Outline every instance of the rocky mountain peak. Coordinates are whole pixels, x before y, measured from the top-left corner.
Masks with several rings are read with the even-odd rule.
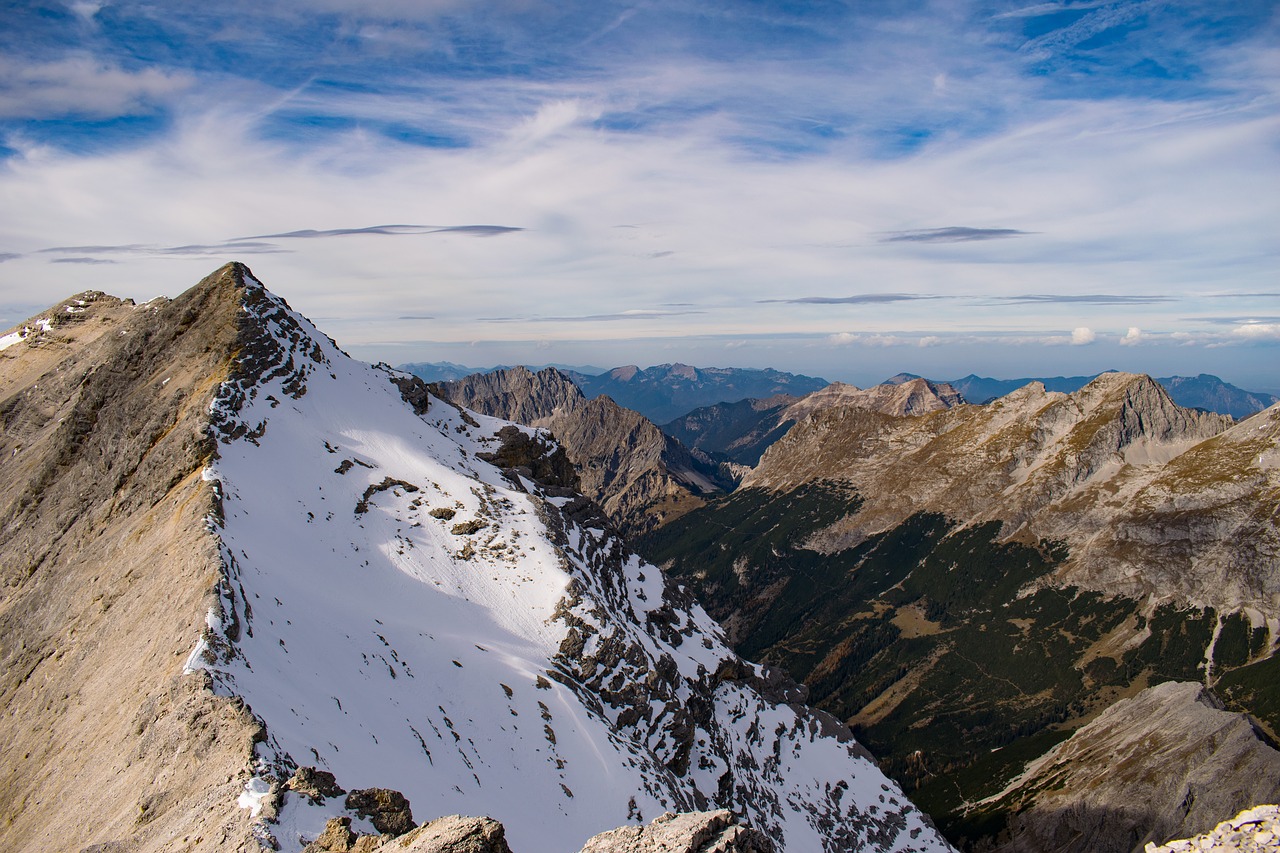
[[[896,416],[909,416],[944,410],[961,404],[965,401],[951,386],[944,383],[936,384],[919,377],[894,377],[903,380],[898,382],[891,381],[866,389],[839,382],[835,382],[804,397],[786,410],[782,419],[798,421],[817,411],[844,406],[860,408]]]
[[[528,453],[553,451],[545,433],[408,396],[395,373],[354,361],[236,263],[178,297],[121,311],[109,332],[34,348],[15,344],[0,359],[0,380],[17,390],[1,398],[0,472],[6,481],[0,536],[5,597],[0,608],[0,701],[6,710],[0,755],[0,844],[8,849],[252,850],[260,846],[296,852],[324,836],[345,844],[362,820],[381,832],[389,806],[408,819],[479,810],[502,820],[517,849],[558,853],[609,827],[649,820],[666,811],[729,808],[784,847],[811,850],[946,850],[946,844],[833,719],[794,703],[797,697],[727,649],[722,631],[684,591],[630,551],[565,483],[541,484],[523,455],[504,470],[502,450],[520,435]],[[328,795],[347,789],[346,807]]]
[[[475,411],[528,425],[545,426],[560,412],[576,411],[586,404],[586,398],[578,387],[565,374],[554,368],[545,368],[535,373],[522,366],[483,374],[476,374],[439,385],[441,391],[452,401]]]
[[[564,447],[567,455],[579,473],[582,492],[599,504],[617,527],[628,532],[643,531],[702,503],[701,495],[720,490],[724,485],[714,465],[695,458],[681,443],[667,436],[641,414],[619,406],[605,393],[588,400],[580,389],[564,374],[550,367],[536,373],[520,368],[470,376],[437,386],[439,393],[450,401],[481,413],[550,431]]]
[[[640,372],[640,368],[636,365],[627,365],[612,369],[609,373],[610,378],[615,380],[624,382],[629,381],[635,377]]]

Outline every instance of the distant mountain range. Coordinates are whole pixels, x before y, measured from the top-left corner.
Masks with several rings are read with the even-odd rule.
[[[773,406],[779,394],[799,398],[830,385],[852,387],[818,378],[770,369],[722,368],[699,368],[677,363],[643,368],[631,365],[606,370],[590,366],[572,366],[560,364],[526,365],[533,372],[552,366],[572,379],[589,399],[606,394],[621,406],[640,413],[653,422],[664,426],[701,408],[751,400],[740,414]],[[1246,391],[1208,373],[1195,376],[1155,377],[1178,405],[1231,415],[1238,420],[1265,409],[1280,399],[1268,393]],[[928,380],[935,386],[948,385],[968,403],[985,404],[1032,382],[1041,382],[1047,390],[1072,394],[1101,374],[999,379],[970,374],[950,381]],[[512,369],[508,366],[475,368],[449,362],[405,363],[398,367],[428,382],[455,381],[473,375]],[[899,385],[921,377],[905,372],[885,380],[884,385]],[[670,433],[685,440],[676,425]],[[720,420],[730,415],[728,411],[712,417]]]
[[[620,406],[640,413],[654,423],[664,423],[701,407],[751,398],[767,398],[782,394],[792,395],[798,398],[830,384],[824,379],[768,369],[731,368],[702,368],[676,363],[652,366],[644,369],[631,365],[602,370],[596,368],[549,365],[564,373],[580,388],[587,399],[607,395]],[[471,375],[512,369],[508,367],[473,369],[447,362],[402,364],[399,368],[429,382],[457,381]],[[541,368],[528,365],[529,371],[536,372]]]
[[[471,367],[448,361],[439,362],[418,362],[402,364],[397,369],[413,374],[428,383],[454,381],[473,375],[487,374],[502,370],[511,370],[515,365],[500,365],[488,367]],[[607,368],[600,368],[592,366],[575,366],[549,363],[538,365],[521,365],[535,372],[547,367],[552,367],[565,372],[592,375],[606,372]]]
[[[1193,377],[1173,376],[1156,378],[1177,405],[1231,415],[1238,420],[1260,411],[1280,400],[1276,396],[1264,393],[1246,391],[1207,373]],[[1048,391],[1072,393],[1085,386],[1099,375],[1064,377],[1037,377],[1003,380],[971,375],[948,382],[969,402],[983,404],[1003,396],[1034,381],[1042,383]],[[887,381],[891,383],[899,380],[913,378],[911,374],[901,374]]]

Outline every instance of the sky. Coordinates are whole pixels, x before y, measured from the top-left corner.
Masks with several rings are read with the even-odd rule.
[[[1213,373],[1247,389],[1280,393],[1280,2],[1236,2],[876,2],[730,0],[310,0],[306,2],[0,2],[0,327],[8,327],[87,288],[138,299],[176,295],[225,262],[237,259],[357,357],[373,362],[449,361],[480,367],[502,363],[769,367],[867,386],[902,370],[934,378],[1078,375],[1116,368],[1160,376]]]

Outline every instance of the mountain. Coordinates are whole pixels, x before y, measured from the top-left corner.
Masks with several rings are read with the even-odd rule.
[[[968,401],[978,404],[984,404],[1006,395],[1029,384],[1039,382],[1049,392],[1072,393],[1082,388],[1100,375],[1065,377],[1033,377],[1003,380],[969,374],[959,379],[948,381],[950,385]]]
[[[572,491],[572,471],[546,434],[463,412],[436,399],[413,376],[356,362],[237,264],[230,264],[178,297],[137,306],[91,292],[58,304],[0,354],[2,599],[0,603],[0,846],[16,850],[297,850],[321,836],[344,847],[347,832],[402,834],[421,818],[470,812],[500,819],[513,850],[563,852],[616,825],[646,823],[664,812],[729,808],[786,850],[945,850],[945,842],[836,721],[796,703],[804,691],[775,671],[745,662],[725,646],[721,629],[683,591],[609,535],[596,507]]]
[[[790,428],[793,422],[785,417],[786,410],[801,399],[790,395],[781,394],[764,399],[748,399],[730,403],[724,402],[696,409],[661,426],[662,431],[694,450],[747,467],[754,466],[766,449]]]
[[[1260,392],[1248,392],[1209,374],[1201,374],[1195,377],[1170,376],[1156,379],[1166,390],[1175,403],[1186,408],[1199,408],[1242,419],[1280,402],[1280,398]],[[1040,382],[1049,391],[1068,393],[1075,392],[1093,380],[1097,376],[1034,378],[999,380],[971,375],[949,382],[969,402],[986,403],[1033,382]]]
[[[1230,415],[1239,420],[1250,416],[1271,406],[1280,401],[1280,397],[1259,392],[1247,392],[1210,374],[1200,374],[1195,377],[1169,376],[1156,380],[1169,391],[1170,395],[1179,405],[1200,408]]]
[[[639,412],[655,423],[666,423],[695,409],[723,402],[733,402],[751,398],[762,399],[781,394],[800,396],[828,385],[825,380],[768,369],[720,368],[699,368],[677,363],[659,365],[643,369],[633,365],[622,367],[594,376],[578,373],[568,374],[589,399],[606,394],[621,406]]]
[[[1123,800],[1087,847],[1070,843],[1071,809],[1050,809],[1050,787],[1000,796],[1029,764],[1120,701],[1164,680],[1208,683],[1233,711],[1251,713],[1272,741],[1280,727],[1280,656],[1275,655],[1280,579],[1274,568],[1280,542],[1273,516],[1280,493],[1280,405],[1235,425],[1228,417],[1180,407],[1149,377],[1109,372],[1073,394],[1049,392],[1037,382],[985,406],[961,406],[916,416],[893,416],[849,406],[812,413],[771,446],[738,490],[659,529],[639,542],[642,553],[692,585],[740,653],[780,666],[809,685],[811,701],[848,722],[871,751],[958,844],[994,844],[1018,814],[1040,805],[1041,832],[1064,833],[1060,850],[1130,850],[1130,825],[1119,819]],[[1137,769],[1154,776],[1166,772],[1155,754]],[[1218,780],[1221,788],[1244,796],[1233,782]]]
[[[1238,802],[1275,803],[1280,796],[1280,753],[1265,744],[1247,717],[1226,711],[1220,701],[1200,683],[1165,682],[1116,703],[1053,750],[1032,763],[1003,796],[1014,803],[1026,801],[1029,807],[1017,810],[1004,831],[1009,840],[995,848],[1005,853],[1031,853],[1070,845],[1076,849],[1093,850],[1127,834],[1132,849],[1213,828],[1221,819],[1238,811]],[[1159,772],[1153,774],[1151,756],[1159,755]]]
[[[484,368],[470,367],[451,362],[417,362],[401,364],[397,369],[417,376],[428,383],[455,381],[474,374],[483,374],[512,369],[512,365],[501,365]],[[564,371],[570,371],[592,375],[604,372],[601,368],[586,366],[573,366],[558,364],[529,366],[534,370],[546,367],[552,367]]]
[[[948,385],[932,383],[921,378],[901,375],[883,384],[864,390],[837,381],[799,398],[781,395],[761,400],[753,399],[701,408],[662,426],[663,431],[694,449],[747,467],[754,466],[768,447],[784,435],[794,423],[819,410],[843,406],[852,406],[898,416],[935,411],[961,404],[964,399]]]
[[[665,434],[640,414],[624,408],[605,395],[590,399],[564,374],[550,367],[536,373],[521,367],[474,376],[437,386],[441,396],[469,409],[518,423],[547,429],[554,435],[577,470],[581,491],[599,504],[619,529],[629,534],[642,533],[702,504],[704,496],[732,485],[723,481],[715,465],[696,459],[681,443]]]

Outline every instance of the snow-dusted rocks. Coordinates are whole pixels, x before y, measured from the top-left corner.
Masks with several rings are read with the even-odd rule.
[[[1210,832],[1191,838],[1172,841],[1158,846],[1153,842],[1145,844],[1144,853],[1216,853],[1273,853],[1280,850],[1280,805],[1262,805],[1243,811],[1233,819],[1221,823]]]
[[[208,520],[221,545],[224,568],[198,662],[223,695],[241,697],[267,730],[258,752],[257,777],[273,783],[289,779],[298,765],[316,765],[348,788],[387,787],[404,793],[419,816],[483,812],[503,822],[512,848],[527,853],[571,850],[599,831],[673,811],[730,808],[787,850],[942,850],[946,843],[851,740],[830,736],[832,721],[803,708],[769,701],[755,686],[763,674],[727,649],[721,629],[660,571],[627,552],[582,500],[486,461],[512,442],[508,424],[423,399],[408,405],[397,374],[353,361],[236,264],[219,274],[234,279],[243,304],[240,354],[210,413],[218,443],[206,475],[217,486],[221,508]],[[334,811],[287,793],[268,831],[283,850],[296,850],[321,834]]]

